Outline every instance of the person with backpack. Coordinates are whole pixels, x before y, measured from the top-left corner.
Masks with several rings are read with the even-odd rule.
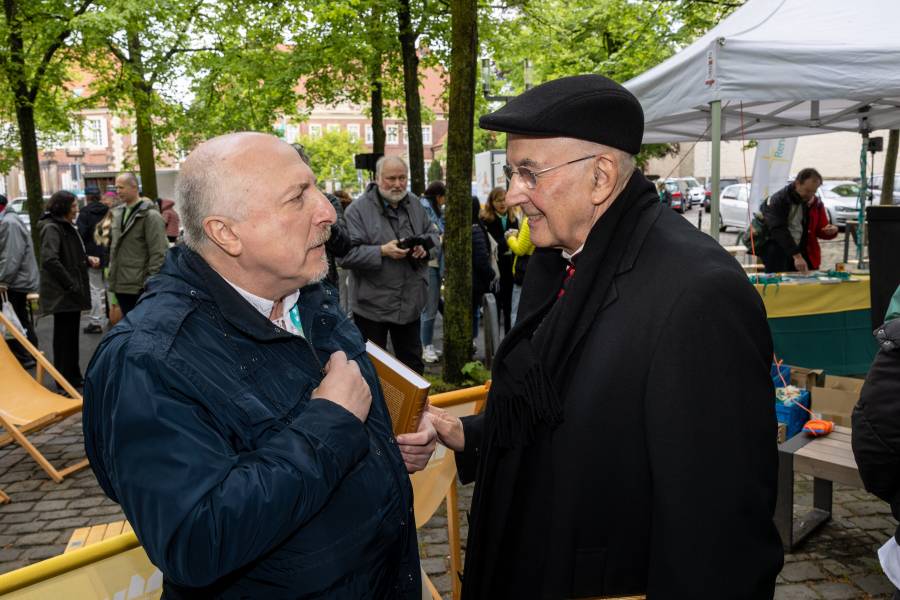
[[[817,170],[810,168],[805,168],[799,171],[795,180],[770,196],[761,206],[766,240],[757,244],[758,253],[764,264],[767,273],[789,272],[796,271],[804,273],[809,271],[811,264],[808,254],[807,245],[809,233],[810,209],[816,198],[816,192],[824,180]]]

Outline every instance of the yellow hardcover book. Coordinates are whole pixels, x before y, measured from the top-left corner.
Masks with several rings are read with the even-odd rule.
[[[386,351],[368,340],[366,346],[369,357],[376,369],[388,409],[391,417],[394,435],[416,431],[426,406],[430,383]]]

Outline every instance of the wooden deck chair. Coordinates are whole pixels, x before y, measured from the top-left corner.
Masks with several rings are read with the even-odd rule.
[[[68,475],[88,466],[88,459],[83,459],[68,467],[57,470],[26,437],[27,433],[42,429],[82,410],[83,398],[74,388],[32,344],[0,313],[0,322],[37,361],[36,379],[23,369],[10,350],[5,340],[0,341],[0,381],[4,382],[0,390],[0,424],[7,434],[0,436],[0,448],[14,441],[24,448],[55,482],[61,482]],[[67,398],[44,387],[40,382],[44,369],[72,398]]]
[[[450,563],[451,592],[453,600],[459,600],[461,593],[459,574],[462,570],[460,527],[456,481],[456,467],[454,453],[439,445],[432,458],[424,470],[410,476],[414,491],[414,507],[416,518],[416,527],[420,528],[432,517],[442,502],[446,501]],[[484,385],[434,395],[429,398],[429,402],[433,405],[447,410],[457,416],[465,416],[475,414],[481,411],[484,405],[490,385],[490,381]],[[440,600],[440,595],[423,570],[423,598],[427,598],[426,591],[436,600]]]

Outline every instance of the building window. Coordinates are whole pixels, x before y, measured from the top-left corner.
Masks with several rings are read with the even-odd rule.
[[[422,126],[422,140],[424,146],[428,146],[432,144],[432,126]]]
[[[326,125],[326,130],[328,133],[339,132],[340,130],[340,124],[330,123]]]
[[[322,129],[321,124],[309,124],[308,131],[309,137],[313,139],[321,137],[322,133]]]
[[[373,129],[371,125],[365,125],[365,143],[369,145],[373,145]]]
[[[347,124],[347,131],[349,136],[352,141],[357,141],[360,136],[359,124]],[[372,131],[370,127],[367,132],[367,135],[369,135],[369,131]]]
[[[395,145],[399,144],[399,125],[386,125],[386,145]]]
[[[104,148],[108,145],[107,140],[106,121],[102,118],[88,118],[84,120],[82,128],[82,139],[87,146],[94,147],[100,147]]]
[[[296,142],[299,136],[300,132],[299,126],[295,124],[289,124],[285,127],[284,138],[287,143],[292,143]]]

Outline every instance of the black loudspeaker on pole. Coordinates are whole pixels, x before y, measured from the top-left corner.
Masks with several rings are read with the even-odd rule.
[[[900,284],[900,206],[877,205],[867,207],[866,212],[867,217],[870,270],[871,320],[873,331],[883,323],[890,300],[894,292]]]

